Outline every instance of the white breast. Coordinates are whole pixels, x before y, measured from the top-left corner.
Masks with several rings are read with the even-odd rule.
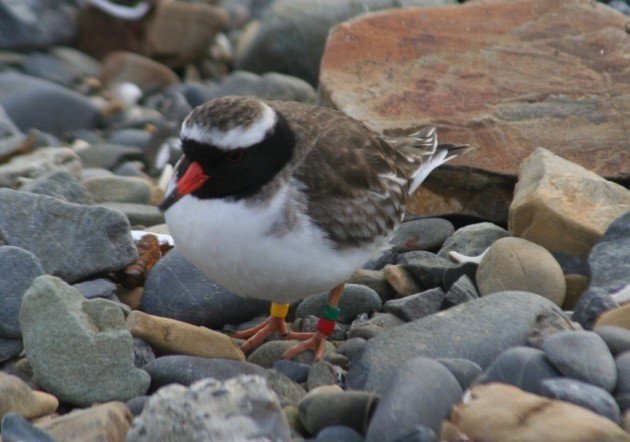
[[[288,229],[274,229],[285,213],[290,187],[286,185],[272,200],[256,205],[242,201],[233,202],[217,199],[200,200],[190,195],[185,196],[167,211],[165,216],[176,245],[195,266],[210,278],[232,291],[245,296],[282,302],[289,302],[303,298],[311,294],[327,291],[345,280],[385,244],[385,240],[368,248],[338,251],[334,249],[319,228],[312,224],[305,214],[297,212],[296,222]]]

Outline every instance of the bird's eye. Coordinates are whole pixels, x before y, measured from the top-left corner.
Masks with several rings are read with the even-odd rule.
[[[230,161],[231,162],[238,162],[242,160],[245,156],[245,150],[243,149],[238,149],[229,153],[225,156],[226,160]]]

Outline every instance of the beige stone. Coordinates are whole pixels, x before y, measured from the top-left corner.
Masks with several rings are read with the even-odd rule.
[[[136,310],[140,309],[144,287],[126,288],[120,285],[115,293],[119,300],[128,306],[132,309]]]
[[[562,252],[573,256],[586,257],[593,246],[602,236],[610,224],[621,215],[630,210],[630,191],[615,183],[608,181],[578,165],[562,158],[543,148],[537,148],[521,165],[519,177],[509,215],[509,229],[512,234],[539,244],[551,251]]]
[[[386,280],[397,293],[399,297],[408,296],[422,291],[422,289],[405,268],[401,265],[386,265],[383,270],[384,276]]]
[[[121,83],[129,82],[137,85],[141,90],[145,92],[157,89],[161,89],[180,82],[179,77],[170,69],[166,66],[145,56],[136,53],[120,51],[116,51],[108,55],[103,62],[103,67],[99,77],[105,86],[109,86]]]
[[[544,297],[559,305],[563,303],[566,291],[564,275],[559,264],[547,250],[536,244],[520,238],[506,237],[494,242],[483,257],[476,273],[476,279],[479,291],[482,296],[505,291],[524,291],[534,293]]]
[[[578,300],[588,287],[590,282],[589,278],[583,275],[577,274],[569,274],[565,275],[566,291],[566,295],[562,306],[563,310],[573,310]]]
[[[624,179],[630,178],[627,119],[630,114],[630,83],[628,79],[630,44],[625,28],[628,18],[603,4],[585,0],[531,0],[493,3],[470,3],[454,6],[396,9],[365,15],[338,25],[331,30],[320,67],[319,85],[323,101],[362,121],[379,132],[398,134],[429,124],[437,126],[440,139],[447,142],[473,145],[477,149],[448,164],[466,175],[468,167],[488,174],[515,177],[520,161],[540,145],[605,177]]]
[[[5,414],[13,412],[17,413],[28,419],[39,417],[55,412],[59,404],[58,399],[54,396],[44,392],[31,390],[28,385],[16,376],[10,375],[0,371],[0,420]]]
[[[132,311],[127,318],[127,327],[133,336],[143,339],[156,348],[165,352],[210,358],[220,358],[244,361],[245,355],[229,336],[204,327],[196,326],[180,321],[151,315],[138,311]]]
[[[123,442],[130,427],[133,416],[127,406],[121,402],[110,402],[83,409],[77,409],[65,415],[40,420],[35,423],[36,427],[45,431],[58,441],[69,442],[99,441],[106,442]]]
[[[630,329],[630,302],[622,304],[620,307],[613,309],[609,310],[600,315],[594,324],[594,328],[604,326],[615,326],[627,329]]]
[[[446,442],[476,441],[493,442],[538,442],[542,441],[565,442],[630,442],[630,435],[611,421],[584,408],[565,402],[553,400],[525,392],[513,386],[494,383],[473,387],[470,394],[471,399],[454,407],[449,422],[443,426],[442,440]]]

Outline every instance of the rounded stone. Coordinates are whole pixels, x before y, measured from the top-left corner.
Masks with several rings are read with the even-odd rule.
[[[315,441],[320,442],[364,442],[363,436],[355,430],[349,427],[341,425],[332,425],[324,428],[317,434]]]
[[[44,431],[35,426],[18,413],[8,413],[3,416],[0,425],[0,432],[2,435],[2,442],[20,442],[24,441],[33,442],[54,442],[54,439]]]
[[[538,294],[550,300],[558,305],[562,305],[566,289],[564,276],[561,267],[549,252],[541,246],[523,239],[510,237],[497,240],[489,249],[483,258],[477,271],[476,278],[479,291],[482,296],[506,290],[520,290]]]
[[[356,284],[346,284],[339,302],[338,307],[341,311],[337,321],[343,323],[349,323],[362,313],[366,313],[370,314],[374,311],[380,310],[382,303],[380,296],[372,289],[368,287]],[[306,297],[298,306],[296,312],[296,318],[303,318],[309,315],[320,316],[324,307],[328,302],[328,293],[323,293]]]
[[[594,328],[594,332],[598,334],[604,341],[613,355],[620,354],[630,350],[630,330],[615,326],[602,326]]]
[[[307,431],[311,434],[316,434],[324,428],[333,425],[344,425],[364,434],[367,429],[371,417],[379,402],[378,396],[371,393],[356,391],[350,392],[325,392],[308,395],[301,400],[298,406],[300,419]]]
[[[467,256],[478,256],[491,246],[498,239],[511,236],[508,231],[492,223],[486,222],[468,225],[457,230],[447,239],[437,254],[441,257],[448,258],[449,252],[454,251]]]
[[[391,240],[391,247],[397,253],[402,253],[412,251],[437,251],[442,245],[454,232],[454,227],[449,221],[441,218],[421,218],[403,222],[395,231]]]

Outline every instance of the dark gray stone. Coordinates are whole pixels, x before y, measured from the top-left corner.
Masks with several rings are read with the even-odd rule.
[[[257,365],[245,362],[223,359],[208,359],[199,357],[180,355],[158,357],[153,361],[144,366],[144,370],[148,372],[151,377],[151,386],[150,391],[153,392],[162,387],[169,384],[175,383],[188,386],[195,382],[205,378],[211,377],[221,381],[242,375],[264,375],[265,370]]]
[[[604,341],[613,355],[620,354],[630,350],[630,330],[624,328],[613,326],[603,326],[595,328],[594,332],[598,334]]]
[[[112,176],[96,177],[84,180],[83,183],[94,199],[95,203],[108,203],[112,202],[121,203],[128,203],[144,205],[150,204],[153,191],[153,187],[145,179],[137,177],[127,177],[114,175]]]
[[[294,322],[294,330],[302,332],[313,332],[313,333],[317,331],[317,325],[319,321],[319,317],[311,315],[309,315],[304,318],[297,318]],[[343,341],[350,326],[347,324],[343,324],[335,321],[334,329],[328,339],[332,341]]]
[[[616,357],[615,362],[617,373],[617,383],[615,393],[615,398],[620,407],[622,413],[623,413],[630,408],[630,352],[624,352]]]
[[[596,386],[576,380],[567,378],[553,378],[543,380],[541,393],[549,398],[573,403],[579,406],[586,408],[611,420],[620,426],[621,423],[621,415],[619,407],[612,396],[605,390]]]
[[[395,315],[408,322],[425,317],[438,312],[445,298],[445,292],[440,288],[435,288],[417,294],[408,296],[398,299],[387,301],[384,306],[384,311]]]
[[[446,367],[455,376],[463,390],[465,390],[470,387],[475,380],[483,371],[479,365],[474,362],[467,359],[449,358],[437,358],[436,360]]]
[[[626,286],[630,284],[630,211],[629,211],[612,222],[601,239],[592,249],[589,255],[588,260],[591,271],[591,288],[598,288],[609,294],[616,293]]]
[[[59,44],[70,42],[76,33],[76,2],[72,1],[40,0],[33,0],[26,2],[0,2],[0,19],[2,23],[0,30],[0,47],[4,49],[20,50],[38,48],[46,48]]]
[[[436,433],[430,428],[425,425],[415,425],[410,432],[403,436],[395,440],[395,442],[440,442],[440,440]]]
[[[288,360],[281,359],[274,362],[273,369],[286,376],[295,382],[299,383],[306,382],[309,374],[310,366],[306,364],[303,364]]]
[[[547,359],[544,352],[540,350],[527,347],[518,346],[509,349],[500,354],[477,380],[476,383],[481,384],[485,384],[495,382],[504,383],[513,385],[525,391],[536,394],[542,394],[542,381],[546,379],[559,377],[560,373],[556,369]]]
[[[60,60],[50,54],[39,52],[34,52],[29,54],[23,67],[25,73],[32,76],[41,78],[64,86],[65,87],[72,87],[75,78],[73,74]]]
[[[565,275],[573,274],[577,274],[585,276],[590,278],[590,272],[587,260],[583,258],[577,257],[560,252],[552,252],[552,254],[556,260],[560,265]]]
[[[222,80],[219,86],[218,92],[218,96],[239,95],[246,95],[255,96],[269,100],[276,100],[295,101],[314,104],[317,99],[316,92],[310,84],[299,78],[274,72],[267,73],[261,76],[245,71],[234,71]]]
[[[444,299],[444,304],[446,307],[450,307],[470,301],[479,297],[479,294],[472,280],[466,275],[462,275],[448,290]]]
[[[363,442],[364,440],[363,436],[358,432],[350,427],[339,425],[334,425],[323,428],[317,435],[314,441],[321,442]]]
[[[150,398],[150,396],[143,395],[141,396],[137,396],[131,399],[126,402],[127,406],[133,415],[134,417],[141,414],[147,402]]]
[[[263,375],[268,385],[276,394],[283,404],[297,404],[306,394],[306,390],[300,385],[286,376],[272,369],[266,369]]]
[[[151,134],[148,130],[129,128],[131,129],[123,129],[114,131],[107,139],[107,143],[118,145],[143,148],[148,144]],[[124,175],[119,173],[117,174]]]
[[[268,341],[253,351],[247,357],[248,362],[267,368],[272,368],[274,363],[281,358],[285,351],[301,343],[297,340],[278,340],[274,341]],[[309,350],[296,356],[293,360],[296,362],[308,364],[313,363],[313,352]],[[331,355],[335,354],[335,346],[329,342],[325,342],[324,359],[326,359]]]
[[[541,296],[525,292],[510,291],[492,294],[395,328],[382,333],[368,341],[360,357],[354,361],[348,374],[348,381],[351,388],[382,392],[397,368],[405,361],[418,356],[468,359],[485,368],[503,351],[511,347],[524,344],[539,315],[551,310],[560,311],[556,305]]]
[[[19,414],[11,412],[4,415],[0,424],[0,432],[3,442],[55,442],[55,439],[46,432],[36,427]]]
[[[241,297],[228,291],[209,279],[186,260],[176,247],[157,263],[150,272],[145,283],[141,306],[141,310],[147,313],[159,316],[166,317],[197,325],[203,325],[215,329],[220,329],[227,324],[240,324],[269,311],[269,302]]]
[[[23,348],[22,341],[19,339],[15,339],[0,337],[0,363],[11,359],[17,356],[22,352]]]
[[[145,341],[139,338],[133,337],[134,365],[138,368],[142,368],[155,360],[155,355],[153,350],[151,346]]]
[[[97,278],[99,279],[90,280],[72,285],[76,289],[80,291],[83,296],[89,299],[98,298],[111,298],[116,292],[116,284],[110,280],[105,278]]]
[[[397,253],[390,249],[386,249],[378,255],[367,262],[362,266],[363,269],[370,270],[379,270],[383,269],[386,265],[391,264],[395,264],[396,262]]]
[[[576,304],[572,318],[576,322],[589,331],[593,326],[598,317],[603,313],[620,305],[603,289],[599,288],[589,288],[580,298]]]
[[[357,338],[361,338],[368,340],[373,338],[384,331],[389,330],[402,325],[406,322],[391,313],[379,313],[366,320],[358,320],[353,322],[348,333],[348,339]]]
[[[550,336],[543,342],[542,349],[551,362],[563,375],[583,381],[600,387],[609,392],[613,391],[617,382],[617,377],[614,359],[606,344],[600,336],[593,332],[583,331],[564,331]]]
[[[95,144],[83,149],[78,149],[77,153],[85,168],[97,168],[112,169],[127,161],[132,161],[136,160],[143,161],[143,150],[140,148],[121,145],[109,144],[103,144]]]
[[[447,270],[455,266],[455,264],[430,252],[424,251],[414,251],[399,255],[397,258],[397,263],[402,264],[409,274],[411,274],[420,287],[426,290],[442,286],[444,276]]]
[[[194,108],[214,98],[218,97],[218,86],[199,83],[197,82],[190,82],[188,83],[177,84],[168,88],[167,90],[176,90],[183,94],[190,106]]]
[[[338,372],[333,365],[324,361],[322,362],[316,362],[312,364],[308,375],[307,384],[307,389],[310,391],[320,386],[329,385],[337,385],[340,381]]]
[[[72,90],[48,81],[34,77],[10,71],[0,73],[0,102],[14,123],[23,131],[33,128],[56,135],[61,135],[67,131],[84,128],[92,129],[96,127],[99,114],[99,109],[90,99]]]
[[[337,321],[343,323],[350,323],[359,315],[363,313],[371,314],[374,311],[380,310],[382,303],[380,296],[375,291],[368,287],[355,284],[346,284],[338,305],[341,311]],[[324,307],[328,302],[328,293],[323,293],[310,296],[301,301],[296,310],[296,318],[303,318],[309,315],[320,316]]]
[[[55,197],[71,203],[89,205],[94,203],[90,194],[84,186],[73,175],[66,171],[62,170],[54,170],[38,177],[32,181],[24,185],[20,190],[31,193]]]
[[[146,393],[150,383],[149,374],[135,367],[134,362],[132,337],[127,329],[123,310],[118,304],[101,298],[89,300],[84,298],[79,292],[56,277],[44,275],[37,278],[24,296],[19,316],[25,352],[34,372],[36,381],[44,390],[53,394],[62,401],[81,406],[90,405],[94,402],[105,402],[115,400],[126,400]]]
[[[152,226],[165,223],[164,215],[156,206],[145,204],[128,203],[118,202],[106,202],[101,204],[101,206],[113,210],[118,211],[124,214],[132,226]]]
[[[414,426],[420,424],[425,425],[440,434],[442,420],[448,419],[453,405],[460,401],[463,392],[457,380],[448,369],[438,362],[421,356],[407,361],[398,368],[387,387],[370,423],[366,439],[370,441],[393,441],[408,434]]]
[[[8,246],[0,246],[0,291],[0,337],[11,338],[17,338],[21,337],[20,327],[18,317],[23,296],[36,278],[45,273],[37,257],[28,251],[18,247]]]
[[[437,251],[442,245],[454,232],[454,226],[448,221],[441,218],[421,218],[404,222],[396,229],[391,240],[391,247],[394,252],[401,253],[412,251]]]
[[[611,0],[607,5],[617,10],[627,16],[630,16],[630,6],[627,2],[627,0]]]
[[[335,425],[343,425],[365,434],[371,417],[379,401],[379,397],[371,393],[355,391],[348,392],[323,392],[306,396],[299,404],[299,415],[301,423],[308,432],[313,435],[317,434],[324,428]]]
[[[137,251],[130,234],[130,227],[126,218],[120,213],[98,206],[83,206],[64,202],[56,198],[0,188],[0,237],[5,243],[26,249],[38,257],[45,272],[57,276],[71,283],[85,279],[93,275],[120,270],[133,263],[137,257]]]
[[[342,342],[337,348],[337,353],[341,354],[347,357],[351,361],[356,358],[363,349],[367,341],[364,339],[359,337],[355,337]]]
[[[449,290],[462,276],[467,276],[473,283],[476,279],[476,274],[478,267],[478,263],[469,262],[465,262],[467,263],[455,264],[454,266],[447,268],[443,276],[442,282],[442,286],[445,290]]]
[[[508,231],[492,223],[485,222],[481,223],[473,224],[461,228],[454,232],[444,243],[444,244],[437,254],[441,257],[448,258],[448,253],[454,251],[467,256],[478,256],[493,244],[498,239],[510,236]]]

